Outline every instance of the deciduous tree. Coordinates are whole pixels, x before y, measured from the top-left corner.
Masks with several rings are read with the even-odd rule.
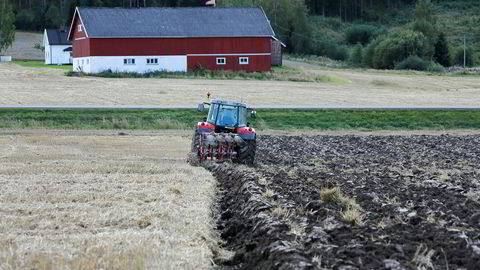
[[[14,40],[15,36],[15,16],[11,5],[9,0],[0,0],[0,52],[1,52],[11,46]]]

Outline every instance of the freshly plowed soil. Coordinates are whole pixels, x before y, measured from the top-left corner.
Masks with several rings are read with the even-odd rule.
[[[456,136],[449,135],[433,136],[259,136],[258,143],[256,165],[251,167],[228,164],[206,164],[218,179],[221,190],[217,221],[217,228],[220,232],[226,248],[235,252],[234,257],[215,261],[221,269],[459,269],[480,269],[480,135]]]

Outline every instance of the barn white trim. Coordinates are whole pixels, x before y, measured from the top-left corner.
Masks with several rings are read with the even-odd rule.
[[[74,58],[73,63],[73,71],[89,73],[97,73],[109,70],[113,72],[127,72],[144,73],[157,71],[180,72],[187,72],[187,56],[183,55],[169,56],[151,55],[149,56],[95,56]],[[158,59],[158,64],[154,65],[147,63],[147,59],[151,59],[154,58]],[[125,59],[135,59],[133,65],[131,60],[125,64]]]

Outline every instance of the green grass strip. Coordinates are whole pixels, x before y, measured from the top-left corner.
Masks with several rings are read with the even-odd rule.
[[[260,130],[270,129],[279,130],[410,130],[432,129],[437,130],[460,129],[480,129],[480,110],[332,110],[261,109],[257,111],[257,118],[249,120],[252,126]],[[35,128],[58,129],[116,129],[139,130],[174,129],[193,129],[196,122],[201,120],[207,115],[192,109],[129,110],[125,109],[50,109],[46,110],[38,109],[1,109],[0,114],[0,128]]]
[[[32,68],[50,68],[64,70],[62,71],[68,72],[72,71],[72,65],[45,65],[44,61],[34,60],[15,60],[17,61],[13,61],[13,63],[17,64],[23,67]]]

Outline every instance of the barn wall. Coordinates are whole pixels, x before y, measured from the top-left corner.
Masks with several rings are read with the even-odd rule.
[[[176,55],[199,54],[216,54],[249,53],[270,53],[271,48],[270,37],[263,38],[261,37],[243,37],[241,38],[91,38],[90,46],[90,55],[78,55],[81,56],[112,56],[135,55]]]
[[[48,64],[69,64],[70,62],[70,52],[64,52],[63,50],[71,46],[68,45],[53,45],[49,47],[51,55],[50,60],[52,61]]]
[[[239,71],[241,70],[249,72],[262,71],[269,71],[271,68],[271,58],[270,54],[260,55],[245,55],[225,55],[203,56],[196,56],[188,55],[188,70],[194,70],[197,68],[203,68],[211,70],[228,70]],[[226,65],[217,65],[216,59],[219,57],[223,57],[226,58]],[[241,57],[248,57],[249,63],[245,65],[240,64],[239,59]]]
[[[72,50],[72,55],[74,58],[88,56],[90,55],[90,40],[91,39],[87,38],[85,30],[81,32],[78,31],[78,25],[80,21],[77,16],[72,25],[73,29],[72,30],[72,46],[73,52]]]

